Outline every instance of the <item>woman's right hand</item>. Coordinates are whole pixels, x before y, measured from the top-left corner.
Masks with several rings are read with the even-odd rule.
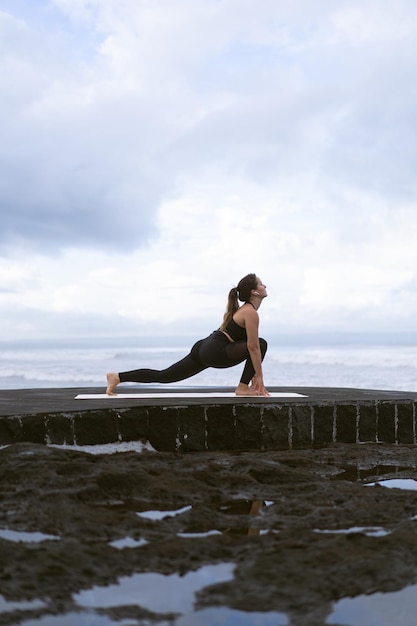
[[[256,393],[256,395],[263,396],[270,396],[270,394],[265,387],[263,381],[263,377],[261,376],[255,376],[252,380],[251,389],[253,389]]]

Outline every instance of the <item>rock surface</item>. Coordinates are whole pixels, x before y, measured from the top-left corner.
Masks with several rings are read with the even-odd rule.
[[[35,617],[42,618],[37,624],[69,624],[63,616],[74,614],[74,624],[175,624],[181,610],[173,611],[161,596],[158,610],[122,600],[83,610],[79,594],[94,586],[114,586],[121,578],[143,573],[185,576],[206,566],[230,562],[234,568],[233,579],[204,587],[195,594],[195,610],[218,606],[248,613],[273,612],[284,614],[290,626],[322,626],[330,623],[333,604],[342,598],[399,590],[417,581],[417,491],[363,485],[384,478],[417,478],[416,449],[412,446],[339,444],[319,449],[256,453],[200,453],[177,455],[173,453],[135,452],[101,455],[28,443],[20,443],[0,449],[0,555],[0,626],[31,623]],[[40,533],[44,535],[23,535],[17,533]]]

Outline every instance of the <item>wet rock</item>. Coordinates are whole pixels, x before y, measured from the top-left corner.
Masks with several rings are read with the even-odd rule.
[[[234,563],[234,580],[207,587],[197,592],[198,607],[223,606],[242,611],[274,611],[285,613],[293,626],[324,624],[334,602],[342,598],[377,592],[395,591],[417,580],[417,545],[415,541],[417,506],[417,492],[364,485],[384,477],[417,478],[415,448],[411,446],[341,444],[319,449],[256,453],[198,452],[177,455],[173,453],[132,452],[109,455],[93,455],[71,449],[21,443],[0,449],[0,546],[2,561],[0,580],[2,597],[11,602],[42,600],[46,607],[24,612],[34,616],[79,611],[75,595],[96,585],[113,585],[121,578],[140,573],[187,574],[207,565]],[[99,609],[110,617],[131,615],[157,622],[167,618],[162,599],[160,613],[149,612],[144,606]],[[7,539],[7,530],[42,533],[53,538],[31,543]],[[0,612],[0,625],[16,623],[16,613]],[[130,538],[134,547],[121,549],[114,542]],[[242,429],[247,429],[244,412],[241,413]],[[377,527],[378,535],[366,532]]]

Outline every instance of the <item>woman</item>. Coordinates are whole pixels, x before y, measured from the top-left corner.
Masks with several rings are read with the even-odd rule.
[[[235,391],[237,396],[270,396],[263,383],[262,362],[267,349],[267,342],[258,336],[259,316],[257,312],[263,300],[267,296],[266,287],[255,274],[249,274],[241,279],[237,287],[230,289],[227,306],[221,327],[206,338],[196,342],[187,356],[183,359],[164,370],[141,369],[119,373],[107,373],[107,395],[117,395],[114,391],[117,385],[122,382],[155,383],[169,383],[184,380],[210,367],[219,368],[227,368],[246,361],[240,381]],[[238,301],[245,303],[240,307]]]

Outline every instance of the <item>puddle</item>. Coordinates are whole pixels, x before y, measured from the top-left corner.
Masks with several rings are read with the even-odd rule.
[[[219,521],[215,528],[204,530],[195,529],[177,533],[177,537],[199,539],[225,533],[239,535],[265,535],[269,530],[253,527],[250,522],[252,517],[260,516],[264,512],[266,508],[274,503],[270,501],[258,500],[236,499],[214,505],[212,508],[227,516],[242,516],[242,521],[239,520],[239,525],[234,525],[223,520]]]
[[[16,531],[5,529],[0,529],[0,538],[4,539],[8,541],[16,542],[29,543],[39,543],[45,541],[59,540],[60,538],[56,536],[48,535],[44,534],[40,532],[24,532]]]
[[[171,620],[149,620],[142,618],[139,626],[265,626],[288,626],[288,621],[285,614],[272,612],[264,613],[257,612],[249,613],[221,607],[213,607],[179,616],[175,621]],[[72,613],[61,615],[48,616],[39,619],[22,622],[20,626],[138,626],[137,620],[125,619],[113,621],[108,616],[92,613]]]
[[[177,533],[177,536],[183,538],[203,538],[216,535],[220,535],[224,534],[221,531],[217,530],[209,530],[211,531],[203,532],[199,532],[191,533],[193,532],[185,533]]]
[[[133,452],[141,453],[147,451],[156,452],[156,451],[149,442],[135,441],[131,441],[127,442],[121,442],[105,444],[84,445],[70,444],[66,444],[62,445],[58,444],[48,444],[49,447],[65,450],[77,451],[95,455],[99,455],[103,454],[110,455],[118,453]]]
[[[272,501],[236,499],[223,503],[216,507],[218,511],[231,516],[241,515],[257,517],[261,516],[268,507],[274,504]],[[238,526],[233,526],[219,529],[225,533],[232,534],[259,535],[267,533],[268,531],[256,526],[255,528],[248,522]]]
[[[330,534],[344,534],[361,533],[370,536],[379,537],[389,535],[391,531],[387,531],[387,530],[383,528],[373,527],[353,527],[346,529],[329,530],[315,529],[314,531],[315,533]]]
[[[227,514],[238,515],[242,514],[259,515],[266,508],[275,503],[271,501],[256,500],[242,499],[235,499],[223,503],[217,506],[217,510]]]
[[[134,605],[159,614],[168,612],[186,614],[192,612],[195,599],[195,592],[214,584],[233,580],[234,563],[225,563],[216,565],[205,566],[196,571],[187,573],[183,576],[175,574],[165,576],[157,573],[142,573],[120,578],[117,584],[106,586],[97,586],[80,592],[74,595],[74,600],[77,605],[84,608],[107,608]]]
[[[206,609],[187,615],[183,615],[175,622],[175,626],[257,626],[288,626],[288,620],[285,614],[272,612],[266,613],[255,612],[251,613],[234,610],[220,607]]]
[[[413,479],[388,479],[386,480],[379,481],[372,483],[368,483],[364,486],[373,486],[378,485],[389,488],[394,488],[408,490],[417,490],[417,480]]]
[[[370,477],[374,477],[383,476],[389,474],[396,474],[405,471],[411,471],[415,469],[415,467],[406,466],[386,465],[377,465],[367,468],[360,468],[356,466],[346,466],[342,468],[342,472],[337,474],[333,479],[336,480],[346,480],[352,482],[362,481]]]
[[[117,549],[134,548],[141,547],[149,543],[145,539],[136,540],[130,537],[125,537],[125,538],[113,541],[109,543],[110,546]]]
[[[332,624],[343,624],[351,626],[409,626],[415,623],[417,611],[417,585],[413,585],[396,592],[386,593],[377,593],[370,595],[365,595],[354,598],[347,598],[340,601],[335,604],[333,613],[329,616],[328,626],[332,626]]]
[[[144,518],[156,521],[160,521],[166,518],[173,517],[180,515],[192,509],[192,506],[186,506],[176,510],[146,510],[141,512],[137,512],[137,515]]]
[[[2,614],[17,611],[35,610],[40,609],[45,607],[45,604],[41,600],[26,601],[12,602],[7,600],[0,594],[0,614]]]
[[[206,566],[182,576],[174,574],[168,576],[152,573],[139,574],[120,578],[117,584],[104,587],[97,586],[74,595],[74,600],[81,608],[102,609],[134,605],[158,614],[173,613],[180,614],[175,621],[175,626],[212,626],[216,624],[226,626],[287,626],[288,622],[286,614],[273,612],[259,613],[251,613],[234,610],[223,607],[213,607],[194,611],[195,593],[210,585],[233,580],[234,563],[224,563],[218,565]],[[172,621],[158,621],[158,626],[174,626]],[[143,626],[148,626],[148,622],[143,621]],[[50,626],[42,623],[38,626]],[[155,623],[149,621],[149,626]]]
[[[136,620],[126,619],[115,621],[104,615],[100,615],[93,613],[76,613],[71,613],[60,615],[51,615],[42,617],[38,619],[31,619],[27,621],[21,622],[19,626],[137,626],[138,622]]]

